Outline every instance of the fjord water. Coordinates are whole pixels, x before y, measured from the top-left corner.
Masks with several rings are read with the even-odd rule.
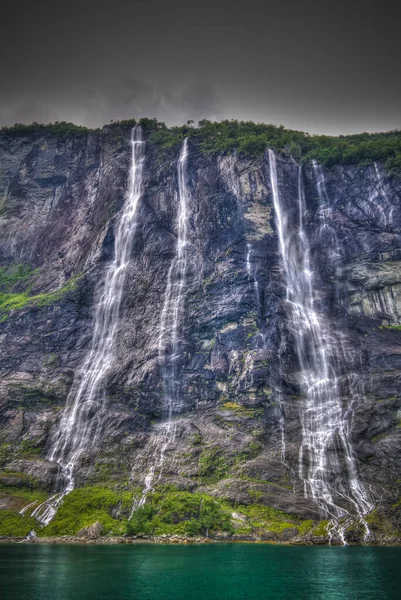
[[[33,510],[33,515],[44,525],[48,524],[54,516],[65,495],[75,488],[75,470],[82,453],[95,446],[100,432],[106,398],[105,392],[107,375],[114,358],[114,350],[119,326],[120,312],[133,241],[137,226],[137,215],[142,189],[145,144],[140,126],[135,126],[131,133],[131,164],[127,194],[115,231],[114,250],[114,258],[105,273],[102,292],[94,313],[92,344],[83,364],[77,373],[67,400],[67,407],[58,427],[48,459],[60,465],[60,483],[63,490]]]
[[[9,600],[154,600],[257,600],[377,600],[390,600],[398,598],[401,587],[401,548],[359,547],[300,547],[235,544],[218,544],[209,546],[167,546],[159,545],[114,546],[34,545],[0,545],[0,597]]]

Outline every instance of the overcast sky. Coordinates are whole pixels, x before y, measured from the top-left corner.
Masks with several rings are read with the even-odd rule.
[[[193,2],[189,0],[68,0],[64,2],[43,0],[14,0],[0,15],[0,125],[20,122],[65,120],[89,126],[100,126],[114,119],[155,117],[170,124],[181,124],[188,120],[233,118],[267,122],[311,132],[335,134],[363,131],[382,131],[401,127],[401,1],[375,0],[218,0]]]

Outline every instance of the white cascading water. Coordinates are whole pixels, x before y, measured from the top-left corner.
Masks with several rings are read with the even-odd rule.
[[[246,266],[248,278],[249,280],[253,280],[255,294],[258,310],[259,312],[260,307],[259,286],[253,266],[252,261],[252,256],[254,251],[249,241],[246,245]]]
[[[380,193],[382,194],[388,204],[391,204],[388,199],[384,186],[383,180],[377,162],[374,163],[376,178],[377,176],[378,185]]]
[[[379,218],[378,220],[380,225],[385,227],[391,224],[394,208],[388,198],[385,190],[383,181],[382,176],[380,172],[378,164],[375,161],[374,165],[378,186],[378,193],[374,193],[369,199],[373,204],[375,209],[376,215],[378,212]],[[382,202],[384,197],[385,203]]]
[[[325,180],[323,172],[317,161],[313,160],[312,164],[316,181],[316,185],[318,194],[319,206],[319,212],[318,216],[321,221],[321,226],[319,232],[321,238],[324,242],[331,263],[335,265],[341,256],[337,234],[335,230],[330,223],[332,212],[326,188]]]
[[[310,246],[303,224],[305,205],[301,167],[298,174],[298,223],[288,217],[279,191],[275,153],[269,149],[270,175],[281,259],[283,264],[286,289],[286,302],[288,321],[295,344],[295,348],[300,367],[302,439],[299,458],[299,476],[303,480],[305,496],[311,498],[319,507],[322,517],[331,520],[328,529],[331,537],[345,543],[345,529],[356,518],[365,527],[365,535],[369,536],[369,530],[363,516],[373,509],[365,489],[359,480],[349,434],[349,423],[343,411],[335,366],[339,361],[328,325],[317,303]],[[318,184],[325,188],[321,173]]]
[[[179,395],[178,362],[181,354],[180,349],[180,324],[185,301],[188,263],[189,225],[189,210],[188,206],[189,194],[186,182],[186,176],[188,157],[188,138],[185,138],[178,163],[178,194],[179,198],[177,242],[176,253],[172,261],[168,274],[161,320],[159,342],[159,364],[161,364],[165,398],[164,405],[166,415],[170,421],[173,412],[178,412],[181,408]]]
[[[188,138],[185,138],[178,162],[177,172],[178,176],[178,204],[177,243],[175,255],[169,268],[160,325],[160,332],[158,346],[158,355],[161,368],[164,392],[163,407],[164,422],[158,426],[158,431],[154,444],[154,461],[145,478],[145,485],[140,499],[134,503],[132,513],[138,508],[144,505],[148,494],[161,477],[166,451],[175,438],[176,426],[172,419],[173,415],[179,412],[183,406],[180,397],[178,371],[178,366],[181,355],[181,325],[187,287],[189,233],[189,192],[186,182],[186,178],[188,158]],[[157,479],[155,483],[155,475],[157,471]]]
[[[254,250],[251,244],[248,242],[246,245],[246,268],[247,272],[248,280],[253,280],[253,284],[256,302],[258,314],[259,317],[260,315],[261,308],[260,304],[260,300],[259,283],[257,279],[256,274],[255,267],[253,263],[253,258]]]
[[[262,319],[262,311],[259,282],[257,276],[254,259],[254,249],[249,241],[246,244],[246,268],[248,279],[248,281],[253,281],[253,285],[256,302],[257,312],[258,319]],[[257,339],[257,344],[259,348],[266,348],[266,334],[261,330],[259,330],[256,337]]]
[[[32,515],[45,526],[51,521],[63,499],[75,486],[75,468],[82,454],[95,446],[99,437],[106,399],[106,379],[114,360],[115,344],[119,326],[120,312],[131,249],[137,226],[137,214],[142,191],[143,172],[145,156],[144,152],[145,144],[143,140],[141,126],[135,126],[131,133],[131,165],[128,189],[125,202],[115,231],[114,258],[106,272],[104,280],[104,289],[94,315],[94,329],[91,348],[74,381],[67,400],[67,407],[60,423],[48,460],[58,463],[61,469],[59,477],[64,489],[36,508]]]

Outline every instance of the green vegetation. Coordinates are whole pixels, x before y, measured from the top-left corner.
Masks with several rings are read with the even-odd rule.
[[[316,524],[311,520],[304,521],[295,516],[258,503],[247,505],[236,505],[234,515],[232,514],[233,508],[227,501],[213,498],[206,494],[194,493],[179,491],[170,486],[166,486],[148,498],[148,503],[134,513],[128,525],[127,531],[129,535],[139,534],[154,535],[171,534],[198,535],[208,535],[214,532],[225,531],[231,533],[246,535],[254,534],[259,535],[270,532],[279,535],[289,529],[295,529],[300,534],[304,535],[310,532]]]
[[[241,477],[238,467],[243,464],[259,455],[263,447],[259,441],[253,440],[241,449],[228,451],[218,445],[209,444],[204,446],[198,458],[198,475],[197,477],[198,483],[213,484],[218,482],[231,476],[237,478]]]
[[[327,526],[329,522],[326,520],[322,520],[324,521],[320,521],[313,529],[313,532],[312,532],[314,536],[327,536]]]
[[[242,412],[245,407],[242,405],[238,403],[230,401],[226,402],[222,405],[222,407],[223,409],[233,411],[240,413]]]
[[[19,458],[33,458],[41,455],[43,441],[40,437],[39,440],[25,439],[22,440],[19,446],[18,453]]]
[[[378,329],[383,329],[392,330],[401,331],[401,325],[382,325],[378,327],[380,328]]]
[[[301,524],[297,526],[300,535],[306,535],[306,534],[311,532],[314,527],[314,522],[311,520],[306,520],[301,522]]]
[[[375,443],[380,441],[387,437],[388,436],[390,432],[388,431],[383,431],[385,432],[381,432],[374,436],[370,439],[371,443]]]
[[[0,496],[14,501],[17,510],[0,510],[0,535],[24,536],[33,528],[40,537],[74,535],[81,529],[98,521],[101,523],[104,535],[156,535],[211,536],[216,533],[240,534],[257,536],[269,533],[279,536],[285,531],[291,529],[297,534],[305,535],[311,532],[315,535],[325,535],[326,520],[316,524],[310,520],[305,521],[295,516],[259,503],[260,499],[255,492],[255,503],[250,505],[237,504],[233,507],[227,500],[216,498],[204,493],[183,491],[172,485],[158,486],[154,492],[148,495],[146,504],[137,509],[129,519],[134,499],[141,497],[141,490],[121,491],[99,486],[91,486],[76,489],[66,496],[54,519],[48,526],[41,528],[38,522],[28,516],[18,515],[22,498],[27,503],[35,501],[42,502],[45,498],[44,491],[1,485]]]
[[[230,120],[215,122],[203,120],[195,127],[191,124],[169,129],[162,123],[157,123],[148,140],[156,146],[168,149],[180,144],[185,136],[190,137],[192,142],[204,153],[230,153],[234,151],[252,157],[262,155],[268,147],[292,155],[305,162],[315,159],[324,165],[346,164],[367,165],[379,160],[391,172],[401,174],[401,131],[396,130],[384,133],[364,133],[344,136],[310,135],[306,133],[268,124]]]
[[[383,515],[379,509],[374,509],[366,518],[369,528],[376,534],[384,535],[390,537],[400,537],[400,532],[393,525],[387,517]],[[393,513],[398,511],[399,507],[401,503],[399,499],[399,501],[392,505]]]
[[[199,472],[201,479],[210,483],[216,482],[224,478],[228,475],[229,467],[229,458],[219,446],[212,446],[208,447],[205,447],[200,455],[198,465],[199,463]]]
[[[259,502],[263,496],[263,492],[255,490],[249,490],[248,494],[255,502]]]
[[[200,433],[198,432],[197,432],[193,434],[191,444],[193,446],[197,446],[201,445],[202,441],[202,437]]]
[[[0,293],[12,293],[17,288],[27,291],[32,281],[33,276],[37,274],[38,270],[32,270],[29,266],[21,264],[16,264],[4,267],[0,267]]]
[[[70,135],[85,134],[95,130],[93,130],[86,127],[63,121],[61,122],[55,121],[57,122],[46,124],[40,124],[36,122],[29,124],[25,124],[17,123],[12,126],[7,127],[3,127],[0,129],[0,133],[7,134],[15,134],[20,135],[34,133],[60,135]]]
[[[8,317],[11,311],[20,310],[28,306],[42,307],[51,305],[61,300],[67,293],[75,288],[79,275],[71,278],[65,285],[58,289],[47,293],[43,293],[35,295],[30,295],[32,277],[38,273],[22,265],[16,265],[18,266],[4,267],[0,269],[0,322],[4,322]]]
[[[275,533],[281,533],[287,529],[294,528],[302,522],[293,515],[274,509],[271,507],[256,503],[249,506],[241,506],[241,511],[248,519],[250,526],[260,532],[267,531]]]
[[[52,368],[56,368],[60,367],[61,362],[61,358],[59,355],[55,354],[50,354],[44,358],[43,364],[45,367]]]
[[[26,500],[27,502],[32,502],[35,500],[42,501],[46,499],[47,495],[43,490],[38,489],[38,483],[36,479],[20,472],[13,472],[9,470],[3,470],[0,475],[0,494],[5,494],[14,498]],[[15,477],[18,481],[18,485],[13,482],[13,485],[7,484],[4,483],[4,479],[10,478],[14,479]]]
[[[0,465],[1,465],[7,461],[12,454],[12,447],[10,443],[4,443],[0,444]]]
[[[0,134],[19,135],[38,133],[42,135],[51,134],[49,135],[63,136],[82,135],[101,130],[99,128],[93,129],[75,124],[70,122],[60,121],[56,121],[53,123],[43,124],[35,122],[28,124],[15,123],[13,126],[5,126],[0,129]],[[131,128],[138,124],[141,125],[145,133],[160,129],[166,129],[166,125],[157,121],[157,119],[143,118],[139,120],[134,119],[116,120],[111,120],[110,124],[114,127],[122,126]]]
[[[41,530],[39,534],[45,536],[74,535],[81,529],[92,524],[97,521],[101,522],[104,534],[124,535],[126,526],[123,520],[123,516],[127,517],[132,504],[132,494],[128,492],[118,492],[102,487],[95,486],[76,489],[66,496],[53,521]],[[121,514],[120,519],[112,515]]]
[[[218,409],[228,411],[236,413],[242,417],[249,418],[257,418],[263,415],[264,410],[263,407],[248,407],[238,403],[230,401],[225,401]]]
[[[34,477],[26,474],[26,473],[5,468],[0,472],[0,482],[8,481],[6,482],[12,481],[14,489],[21,490],[21,489],[28,493],[36,490],[38,486],[38,480]],[[19,497],[22,497],[19,492]],[[2,485],[0,484],[0,490]],[[33,499],[37,498],[35,496]]]
[[[151,147],[168,151],[177,147],[187,135],[202,153],[230,153],[235,151],[250,157],[256,157],[262,155],[268,147],[296,157],[306,163],[315,159],[328,167],[339,164],[367,165],[379,160],[391,173],[401,175],[401,131],[396,130],[383,133],[362,133],[335,137],[326,135],[313,135],[279,126],[248,121],[226,120],[219,122],[201,120],[196,127],[191,120],[184,125],[170,128],[156,119],[143,118],[138,121],[133,119],[111,122],[111,128],[132,127],[137,124],[141,125]],[[95,130],[65,122],[54,122],[46,125],[35,123],[29,125],[17,124],[11,127],[2,127],[0,133],[18,135],[32,133],[59,135],[82,135]]]
[[[10,510],[0,510],[0,535],[4,536],[25,537],[37,524],[36,520],[29,516],[21,516],[18,512]]]
[[[128,524],[127,531],[128,535],[145,534],[160,535],[165,534],[208,535],[216,531],[225,531],[232,532],[231,519],[231,513],[221,502],[205,494],[178,491],[170,487],[155,493],[150,498],[150,503],[136,510]]]

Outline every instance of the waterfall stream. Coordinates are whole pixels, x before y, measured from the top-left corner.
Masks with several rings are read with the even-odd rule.
[[[330,534],[344,543],[344,531],[354,517],[363,524],[367,536],[369,531],[363,516],[372,509],[364,485],[359,481],[349,433],[349,423],[343,410],[336,367],[341,359],[328,325],[319,306],[318,296],[315,287],[314,268],[309,241],[304,228],[303,217],[305,210],[305,203],[301,167],[298,173],[298,224],[289,216],[279,189],[275,153],[269,149],[270,174],[280,253],[283,266],[286,291],[286,309],[289,329],[293,338],[300,369],[301,404],[300,417],[302,428],[302,438],[299,456],[299,477],[303,481],[305,496],[311,498],[319,507],[322,517],[330,520]],[[314,165],[317,180],[319,199],[328,202],[323,176],[318,167]]]
[[[179,411],[181,406],[179,395],[179,383],[177,375],[178,363],[181,354],[180,349],[180,325],[186,292],[186,284],[188,263],[189,225],[189,213],[188,204],[189,194],[186,182],[186,176],[188,157],[188,139],[185,137],[178,163],[178,223],[176,252],[169,269],[161,318],[158,354],[161,367],[165,394],[164,405],[165,415],[170,420],[173,413]]]
[[[255,269],[252,261],[254,250],[249,242],[246,245],[246,267],[248,278],[248,280],[252,280],[254,288],[256,303],[257,304],[258,316],[260,316],[261,309],[260,304],[260,299],[259,284],[256,276]]]
[[[181,331],[187,284],[189,233],[189,192],[186,180],[188,157],[188,138],[184,139],[177,167],[178,185],[177,246],[168,273],[160,324],[160,331],[158,345],[158,357],[161,370],[164,396],[163,401],[163,415],[164,421],[158,425],[153,450],[153,462],[145,478],[145,485],[140,498],[135,503],[131,514],[138,508],[145,504],[147,496],[161,476],[167,448],[174,442],[176,431],[176,426],[173,420],[173,415],[179,413],[184,406],[180,396],[178,370],[179,362],[182,355],[181,344],[182,340]],[[157,471],[157,481],[154,480]]]
[[[59,480],[63,487],[62,491],[37,507],[32,514],[45,526],[51,521],[63,499],[75,486],[75,468],[82,454],[89,449],[94,447],[98,441],[106,402],[106,386],[107,376],[114,359],[115,344],[119,326],[120,312],[132,245],[137,226],[137,215],[142,189],[145,144],[143,140],[141,126],[135,126],[131,133],[131,164],[128,189],[125,202],[115,231],[114,250],[114,259],[105,272],[103,293],[95,308],[93,334],[91,348],[75,378],[67,400],[67,407],[61,420],[48,460],[59,464],[60,468]]]

